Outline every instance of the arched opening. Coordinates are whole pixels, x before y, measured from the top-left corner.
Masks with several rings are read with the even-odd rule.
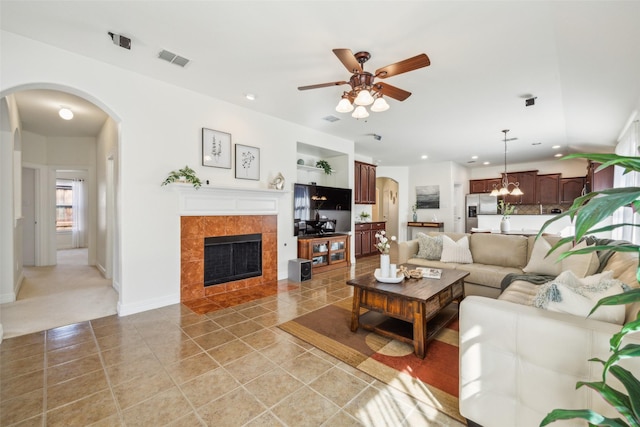
[[[119,260],[117,207],[119,158],[119,118],[103,104],[89,95],[72,88],[48,84],[30,84],[0,92],[3,108],[10,117],[2,122],[2,135],[19,135],[19,145],[8,151],[3,140],[3,154],[12,151],[13,165],[0,184],[3,204],[9,200],[12,211],[3,210],[3,236],[9,238],[12,244],[2,246],[9,262],[3,262],[3,267],[10,266],[9,282],[0,290],[0,301],[3,305],[3,328],[5,338],[116,313],[120,293],[114,283],[119,283]],[[19,328],[11,324],[10,313],[14,304],[20,304],[21,318]],[[73,120],[63,122],[58,115],[60,107],[70,107],[75,114]],[[75,248],[60,257],[60,248]],[[38,309],[36,302],[55,311]],[[11,227],[5,225],[8,218]]]

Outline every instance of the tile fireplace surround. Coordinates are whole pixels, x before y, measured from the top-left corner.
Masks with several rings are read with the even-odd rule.
[[[226,215],[224,216],[181,216],[181,298],[182,302],[239,290],[256,286],[272,284],[277,287],[277,215]],[[229,236],[254,233],[262,234],[262,276],[204,287],[204,239],[208,237]]]
[[[291,192],[266,189],[234,188],[226,187],[204,186],[197,190],[188,185],[174,184],[173,188],[177,190],[179,201],[180,229],[180,302],[193,301],[213,296],[222,296],[236,292],[249,291],[253,288],[259,293],[261,288],[270,287],[277,288],[278,274],[278,252],[277,237],[278,209],[279,199]],[[210,237],[262,233],[262,276],[204,287],[204,238]]]

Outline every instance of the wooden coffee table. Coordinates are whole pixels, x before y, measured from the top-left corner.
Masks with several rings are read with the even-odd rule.
[[[441,279],[422,278],[418,279],[407,279],[397,285],[378,282],[372,273],[360,276],[346,282],[354,288],[351,324],[351,331],[355,332],[360,327],[413,345],[416,356],[425,358],[427,344],[440,330],[448,325],[458,314],[458,305],[464,297],[463,279],[470,273],[458,270],[442,269]],[[360,316],[361,308],[370,310]],[[417,266],[408,265],[409,270]]]

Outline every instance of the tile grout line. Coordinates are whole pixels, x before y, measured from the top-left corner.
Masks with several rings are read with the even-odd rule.
[[[106,367],[106,363],[104,359],[102,354],[102,350],[95,334],[93,323],[90,321],[88,321],[93,339],[98,351],[98,355],[106,380],[108,388],[114,402],[119,419],[122,425],[125,425],[121,407],[115,395],[111,381]],[[102,421],[98,420],[96,421]]]

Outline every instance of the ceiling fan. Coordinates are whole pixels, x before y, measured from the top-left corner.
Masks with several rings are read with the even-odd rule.
[[[371,111],[384,111],[390,107],[382,97],[387,96],[402,102],[409,97],[412,93],[383,82],[378,82],[374,79],[383,79],[425,67],[430,65],[430,61],[427,55],[423,53],[408,59],[377,69],[373,74],[364,70],[363,66],[371,57],[369,52],[362,51],[354,54],[348,49],[333,49],[334,53],[352,75],[348,81],[339,81],[298,87],[299,91],[349,84],[352,90],[343,92],[342,98],[335,110],[342,112],[349,112],[354,109],[353,104],[358,105],[352,116],[359,118],[368,116],[364,105],[375,104],[371,106]],[[363,116],[356,115],[359,111],[367,114]]]

